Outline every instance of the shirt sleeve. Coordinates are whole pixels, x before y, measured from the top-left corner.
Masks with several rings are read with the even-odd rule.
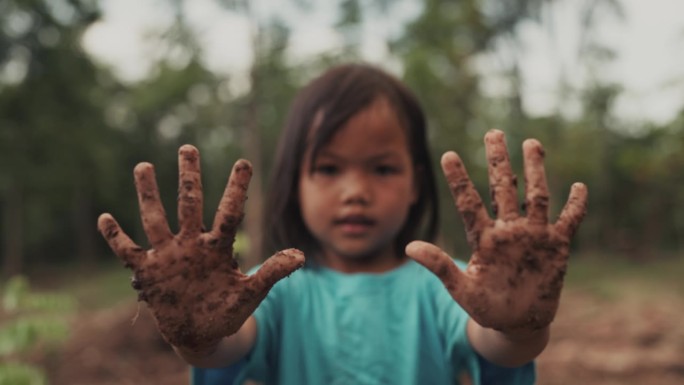
[[[218,385],[233,384],[236,377],[240,371],[244,364],[244,360],[224,368],[206,368],[190,367],[190,385]]]
[[[536,379],[536,370],[534,360],[520,367],[512,368],[502,367],[494,364],[488,361],[479,355],[477,355],[481,379],[480,385],[531,385],[535,383]]]

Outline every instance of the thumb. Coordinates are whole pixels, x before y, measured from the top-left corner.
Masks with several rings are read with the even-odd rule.
[[[465,286],[467,277],[456,265],[452,258],[448,254],[438,247],[429,243],[421,241],[413,241],[406,246],[405,251],[408,256],[425,267],[436,275],[444,284],[450,293],[459,292],[461,287]]]
[[[305,260],[304,255],[300,250],[294,249],[287,249],[278,252],[266,260],[254,275],[253,280],[254,289],[259,292],[264,291],[268,291],[275,283],[291,274],[293,272],[303,266]]]

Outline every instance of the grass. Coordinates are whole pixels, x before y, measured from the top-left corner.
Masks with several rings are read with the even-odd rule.
[[[46,271],[30,275],[32,286],[41,291],[56,291],[68,295],[77,300],[80,310],[93,310],[105,308],[115,305],[125,300],[134,300],[136,295],[130,284],[132,273],[116,261],[86,268],[71,265],[61,266],[57,268],[51,268],[48,277]]]
[[[607,300],[622,298],[628,296],[638,299],[644,299],[655,295],[662,296],[684,296],[684,282],[681,278],[684,274],[684,256],[672,257],[663,257],[649,261],[638,261],[614,255],[603,256],[597,255],[582,255],[571,259],[566,280],[566,287],[585,291]]]
[[[64,288],[67,292],[77,298],[81,307],[87,309],[96,309],[109,307],[125,300],[134,300],[137,294],[132,288],[130,284],[132,272],[118,265],[116,265],[99,271],[87,277],[83,277],[79,278],[79,282],[66,285]]]

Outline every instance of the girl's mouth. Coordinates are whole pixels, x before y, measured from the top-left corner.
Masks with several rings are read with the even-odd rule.
[[[351,216],[348,216],[336,219],[333,223],[336,227],[340,228],[342,232],[346,235],[356,236],[365,234],[375,223],[375,221],[365,216],[359,215],[355,215]]]

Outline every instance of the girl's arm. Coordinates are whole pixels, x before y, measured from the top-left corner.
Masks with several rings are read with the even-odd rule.
[[[246,354],[254,343],[256,324],[250,316],[275,283],[303,265],[304,257],[300,251],[292,249],[279,252],[267,260],[254,275],[244,275],[233,256],[233,243],[243,215],[243,209],[252,170],[250,163],[242,159],[236,162],[216,213],[213,226],[206,231],[202,220],[203,202],[199,153],[195,147],[186,144],[179,149],[179,186],[178,208],[179,232],[175,235],[170,230],[157,186],[153,166],[148,163],[137,164],[134,171],[135,181],[143,227],[152,248],[145,250],[133,242],[123,231],[111,215],[102,213],[98,221],[98,228],[113,250],[134,273],[133,286],[138,292],[138,299],[146,302],[154,317],[162,336],[185,357],[219,365]]]
[[[472,346],[478,353],[489,361],[500,366],[507,367],[518,367],[536,358],[545,348],[549,339],[550,329],[548,326],[536,331],[519,334],[508,334],[480,326],[472,318],[468,320],[467,330],[468,338]]]
[[[493,214],[497,217],[491,218],[457,154],[449,151],[442,158],[442,166],[457,207],[463,219],[469,244],[473,253],[465,270],[461,271],[447,254],[436,246],[423,242],[411,242],[406,249],[407,255],[424,265],[440,278],[453,298],[467,311],[471,318],[467,334],[475,350],[492,362],[507,366],[523,364],[537,356],[545,347],[549,337],[549,326],[556,314],[567,265],[570,241],[586,212],[587,190],[584,184],[576,183],[572,186],[569,198],[557,221],[553,224],[548,221],[549,196],[543,163],[544,152],[540,143],[532,138],[523,142],[525,189],[524,213],[519,212],[516,178],[511,169],[503,132],[491,129],[485,136]]]
[[[209,368],[229,366],[237,362],[248,354],[253,347],[256,339],[257,329],[257,324],[254,316],[250,316],[236,333],[220,340],[217,345],[202,352],[198,352],[174,346],[175,352],[189,364],[195,367],[202,368]]]

